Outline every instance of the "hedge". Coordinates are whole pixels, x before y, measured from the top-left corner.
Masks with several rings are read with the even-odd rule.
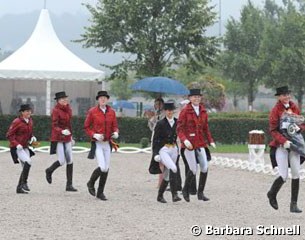
[[[248,132],[252,130],[263,130],[265,133],[265,143],[267,144],[270,140],[270,136],[268,132],[268,116],[267,114],[247,114],[243,113],[239,115],[238,113],[233,113],[231,114],[219,114],[219,117],[215,116],[218,114],[210,114],[209,123],[210,130],[215,141],[222,144],[246,144],[248,140]],[[118,118],[118,123],[120,131],[120,137],[118,141],[128,143],[142,143],[141,138],[151,138],[151,133],[147,125],[147,119],[141,118],[121,117],[123,118]],[[34,135],[41,141],[49,141],[51,126],[50,116],[37,116],[33,115],[34,127]],[[73,132],[74,138],[78,141],[89,141],[83,129],[84,117],[73,116],[72,121]],[[5,136],[9,126],[12,121],[16,116],[8,115],[0,115],[0,140],[6,140]],[[265,118],[261,117],[264,115]]]
[[[217,118],[214,113],[213,116],[209,120],[210,130],[216,142],[219,143],[226,144],[247,143],[248,139],[248,132],[255,129],[262,130],[266,132],[266,144],[270,138],[268,134],[268,118],[254,117],[250,114],[250,117],[244,117],[246,114],[241,114],[242,117],[237,117],[239,114],[228,114],[226,119],[222,114]],[[147,119],[143,118],[136,118],[124,117],[122,118],[118,118],[118,122],[120,131],[120,142],[131,143],[140,143],[142,138],[146,138],[150,139],[151,133],[147,125]],[[34,127],[34,133],[37,138],[42,141],[43,140],[48,141],[50,136],[51,122],[49,116],[37,116],[33,115]],[[72,122],[74,138],[78,141],[89,141],[84,132],[83,125],[85,118],[83,117],[74,116]],[[15,117],[10,115],[2,115],[0,118],[0,139],[5,140],[6,139],[5,135],[10,124]]]
[[[151,133],[147,125],[147,119],[141,118],[135,118],[125,117],[123,118],[118,118],[118,122],[120,131],[120,142],[133,143],[139,143],[142,137],[146,137],[150,139]],[[39,140],[44,141],[42,140],[49,141],[51,130],[51,121],[49,116],[37,116],[33,115],[34,127],[34,134]],[[72,121],[73,134],[74,138],[78,141],[89,141],[89,139],[86,135],[83,128],[85,117],[73,116]],[[0,140],[6,140],[6,136],[5,136],[10,124],[16,116],[8,115],[2,115],[0,118]]]

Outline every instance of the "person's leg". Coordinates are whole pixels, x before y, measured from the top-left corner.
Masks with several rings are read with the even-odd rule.
[[[19,193],[23,194],[30,190],[27,185],[27,181],[32,162],[31,161],[30,154],[28,149],[20,149],[22,150],[17,150],[17,155],[22,164],[22,171],[19,180],[16,190],[16,193],[21,194]]]
[[[303,211],[302,210],[298,208],[297,204],[299,191],[299,182],[300,174],[299,175],[300,167],[300,154],[297,153],[293,151],[292,150],[289,154],[289,158],[291,171],[292,178],[291,187],[291,195],[290,212],[296,213],[300,213]]]
[[[163,179],[159,188],[158,192],[157,201],[162,203],[166,203],[168,202],[164,199],[163,195],[168,185],[169,179],[169,170],[166,166],[165,168],[164,166]]]
[[[197,194],[198,200],[208,201],[209,199],[204,195],[204,191],[206,183],[208,172],[208,165],[207,156],[204,148],[201,148],[196,150],[196,154],[200,167],[201,171],[200,172],[199,181],[198,190]]]
[[[278,205],[276,197],[279,191],[286,180],[288,176],[288,153],[286,149],[282,147],[280,147],[276,149],[276,154],[275,154],[277,165],[278,165],[279,177],[276,178],[267,194],[268,199],[270,204],[273,208],[277,210],[278,209]]]
[[[108,175],[110,164],[110,157],[111,151],[110,146],[108,142],[104,142],[102,143],[97,143],[97,147],[99,144],[101,148],[101,152],[99,154],[100,159],[99,162],[99,166],[101,170],[100,178],[99,181],[99,185],[96,197],[100,199],[101,200],[107,200],[106,196],[104,194],[104,190]],[[96,154],[98,158],[98,153],[96,153]]]
[[[71,142],[64,143],[64,147],[65,159],[67,164],[66,169],[66,176],[67,180],[66,187],[66,191],[75,192],[77,191],[77,189],[73,187],[73,167],[72,150],[72,142],[70,141]]]
[[[52,175],[53,173],[56,169],[64,164],[66,160],[65,159],[65,155],[64,146],[62,142],[58,142],[56,148],[56,152],[58,160],[53,163],[50,167],[45,170],[46,174],[46,179],[49,184],[53,183],[52,182]]]
[[[196,195],[197,191],[196,180],[196,174],[195,177],[192,178],[190,183],[189,194],[192,195]],[[186,178],[188,173],[190,169],[184,153],[186,149],[184,148],[182,149],[181,150],[181,155],[184,163],[185,169],[185,178]]]
[[[161,162],[167,169],[171,170],[175,173],[177,172],[177,168],[175,163],[177,156],[178,155],[173,153],[174,149],[173,147],[172,149],[165,147],[164,147],[159,151],[160,159],[161,157]]]
[[[182,190],[183,197],[188,203],[190,200],[189,195],[190,185],[192,180],[196,175],[197,168],[197,164],[194,150],[191,151],[187,149],[186,148],[184,152],[189,168],[189,170],[186,177],[184,186]]]

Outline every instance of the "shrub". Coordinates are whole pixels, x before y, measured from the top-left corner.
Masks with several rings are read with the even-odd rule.
[[[142,148],[147,148],[149,144],[149,139],[147,137],[143,137],[142,139],[141,137],[140,143]]]

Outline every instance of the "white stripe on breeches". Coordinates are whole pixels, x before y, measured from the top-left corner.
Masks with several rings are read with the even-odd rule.
[[[299,154],[296,152],[290,150],[290,152],[286,151],[288,150],[282,147],[278,147],[276,150],[276,160],[278,167],[279,175],[284,179],[282,180],[286,181],[288,177],[288,162],[289,160],[291,171],[292,180],[293,179],[298,179],[300,176],[300,172],[299,174],[300,168],[300,154]]]
[[[193,173],[195,175],[197,171],[197,164],[196,160],[195,151],[197,151],[198,155],[197,154],[198,159],[197,159],[199,163],[201,172],[206,173],[208,170],[208,165],[207,156],[204,148],[199,148],[201,149],[191,150],[185,149],[185,151],[184,153],[190,169]]]
[[[59,161],[61,166],[65,164],[71,164],[73,163],[72,154],[72,141],[64,143],[63,142],[59,142],[58,141],[56,150],[58,161]]]
[[[108,141],[104,142],[96,142],[96,150],[95,154],[97,161],[98,165],[102,172],[108,172],[110,165],[110,156],[111,150],[110,145]]]
[[[23,167],[24,163],[27,162],[30,166],[32,162],[30,157],[30,153],[28,148],[24,148],[20,150],[17,149],[17,154],[18,158],[21,162],[21,166]]]
[[[159,154],[161,159],[161,163],[165,166],[164,169],[163,173],[163,177],[165,181],[169,181],[169,173],[171,169],[175,174],[177,172],[177,168],[176,163],[178,155],[178,150],[176,146],[174,147],[170,147],[164,146],[160,149]]]

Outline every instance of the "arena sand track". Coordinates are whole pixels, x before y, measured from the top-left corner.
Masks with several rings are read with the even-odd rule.
[[[37,153],[33,160],[33,166],[30,173],[29,182],[31,193],[27,195],[17,195],[15,191],[20,172],[20,165],[14,165],[8,153],[0,153],[0,239],[31,239],[36,240],[41,239],[83,239],[167,239],[196,239],[190,232],[191,225],[198,225],[204,228],[205,224],[223,228],[227,225],[234,227],[253,227],[254,236],[208,236],[203,233],[198,239],[304,239],[305,227],[304,214],[293,214],[289,213],[290,191],[290,180],[282,189],[278,197],[280,209],[276,211],[269,206],[266,196],[267,191],[274,177],[247,171],[211,166],[205,194],[212,200],[208,202],[199,201],[192,195],[190,204],[183,201],[175,203],[171,202],[170,192],[165,193],[168,204],[161,204],[156,201],[157,191],[157,177],[149,174],[147,170],[151,155],[142,153],[134,154],[127,154],[113,153],[108,181],[106,186],[105,193],[109,200],[105,202],[96,199],[88,194],[86,184],[92,171],[96,166],[95,161],[87,159],[85,154],[74,154],[74,186],[80,190],[76,193],[65,192],[65,166],[58,169],[53,176],[53,184],[49,185],[46,181],[44,171],[56,158],[45,153]],[[300,225],[301,231],[301,236],[257,236],[255,230],[257,225],[284,227],[295,225]],[[299,207],[305,211],[305,185],[303,180],[300,188]],[[183,163],[181,167],[183,172]]]

